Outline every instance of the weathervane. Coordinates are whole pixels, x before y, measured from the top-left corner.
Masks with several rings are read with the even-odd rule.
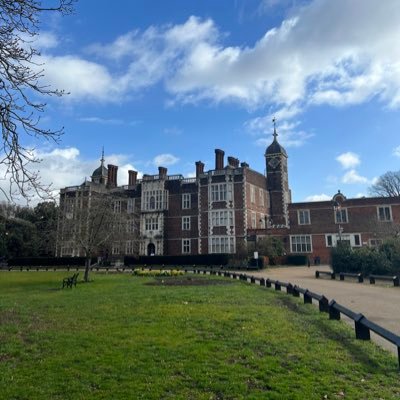
[[[273,137],[274,135],[274,140],[276,140],[276,138],[278,135],[276,131],[276,120],[275,115],[272,120],[274,126],[274,130]]]
[[[104,162],[104,146],[102,146],[102,157],[100,161],[101,161],[101,165],[103,166]]]

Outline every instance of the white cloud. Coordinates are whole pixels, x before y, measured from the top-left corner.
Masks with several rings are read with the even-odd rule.
[[[395,157],[400,157],[400,146],[398,146],[394,149],[393,150],[393,155],[397,156]]]
[[[356,154],[352,152],[346,152],[336,157],[336,159],[341,165],[344,169],[348,169],[353,168],[359,165],[361,161],[359,155]]]
[[[332,200],[332,196],[327,195],[323,193],[321,194],[311,195],[306,197],[304,200],[306,202],[312,202],[323,201],[327,201]]]
[[[369,179],[360,175],[359,175],[357,171],[353,169],[352,169],[347,172],[344,175],[341,179],[342,183],[349,184],[366,184],[370,183]]]
[[[87,61],[75,56],[59,56],[55,57],[47,56],[42,57],[45,64],[45,79],[52,87],[67,91],[70,94],[64,98],[68,100],[94,99],[104,101],[116,101],[120,92],[121,80],[113,78],[106,67],[93,62]]]
[[[179,160],[180,159],[171,154],[159,154],[161,155],[157,155],[153,160],[153,164],[156,166],[168,166],[176,164]]]
[[[91,174],[100,164],[100,158],[95,160],[91,159],[82,159],[79,149],[72,147],[67,148],[58,148],[50,150],[44,148],[34,151],[34,156],[42,160],[40,163],[31,165],[31,170],[38,170],[41,178],[41,183],[45,185],[51,185],[53,191],[53,195],[57,198],[60,188],[79,185],[83,183],[86,177],[90,181]],[[128,170],[138,170],[129,161],[129,156],[119,154],[105,155],[106,164],[113,164],[119,166],[118,173],[118,185],[128,184]],[[0,187],[4,189],[8,193],[9,185],[9,179],[4,180],[0,180]],[[4,195],[0,192],[0,201],[5,200]],[[4,168],[0,168],[0,176],[4,175]],[[40,201],[39,199],[34,197],[32,203]],[[141,178],[143,172],[139,172],[137,177]],[[26,202],[21,198],[22,203]]]
[[[59,42],[58,38],[54,33],[50,32],[42,31],[39,35],[34,38],[32,45],[36,48],[42,50],[54,48],[58,46]]]
[[[313,136],[312,134],[299,129],[300,121],[281,121],[277,128],[279,142],[286,147],[298,147],[304,144],[309,138]],[[273,127],[272,122],[273,115],[267,115],[269,116],[255,118],[245,123],[245,127],[249,130],[256,133],[261,133],[264,137],[258,139],[257,144],[264,147],[269,145],[272,141]],[[289,113],[287,118],[290,118]]]
[[[400,47],[392,45],[400,41],[400,17],[398,0],[385,0],[384,6],[378,8],[375,0],[350,1],[346,0],[297,2],[303,6],[291,9],[288,16],[280,25],[269,30],[253,44],[224,45],[225,34],[220,32],[213,20],[190,16],[184,24],[152,26],[143,31],[136,30],[122,35],[109,44],[94,44],[88,49],[87,58],[97,56],[96,62],[73,55],[45,57],[46,79],[56,86],[71,92],[69,99],[94,99],[104,101],[117,101],[133,92],[161,82],[173,98],[170,102],[225,101],[236,101],[247,107],[261,107],[267,104],[287,107],[296,104],[301,109],[310,104],[344,105],[361,103],[375,97],[390,107],[400,107]],[[264,0],[263,7],[274,6],[277,0]]]

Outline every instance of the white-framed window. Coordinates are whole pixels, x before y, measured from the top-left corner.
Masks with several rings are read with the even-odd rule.
[[[122,205],[122,204],[121,200],[115,200],[114,203],[114,208],[113,206],[114,213],[121,213]]]
[[[73,249],[72,245],[68,243],[69,244],[65,244],[67,245],[62,246],[61,251],[61,256],[72,256],[73,254]]]
[[[128,241],[126,241],[126,246],[125,251],[126,249],[126,254],[134,254],[134,241],[130,240]]]
[[[131,198],[127,200],[127,213],[130,214],[134,212],[135,204],[135,199],[133,198]]]
[[[369,239],[369,246],[371,247],[375,247],[375,248],[380,246],[381,244],[382,246],[383,241],[382,239],[372,238],[373,239]]]
[[[190,209],[191,207],[191,194],[189,193],[185,193],[183,194],[182,195],[182,209]]]
[[[128,219],[126,222],[126,232],[129,233],[134,233],[136,229],[136,221],[133,219]]]
[[[301,225],[308,225],[311,223],[310,218],[310,211],[308,210],[298,210],[298,224]]]
[[[389,206],[378,206],[377,209],[378,220],[382,222],[392,221],[392,216],[391,207]]]
[[[120,254],[120,246],[119,242],[116,242],[112,244],[112,254],[115,255],[116,255]]]
[[[182,239],[182,253],[185,254],[189,254],[191,251],[191,243],[190,239]]]
[[[223,201],[231,201],[232,199],[232,184],[222,183],[218,183],[216,184],[212,184],[211,187],[211,200],[212,202]]]
[[[146,211],[159,210],[166,209],[167,207],[167,194],[165,190],[149,190],[142,193],[143,198],[142,209],[142,210]]]
[[[191,228],[191,221],[190,216],[183,216],[182,219],[182,230],[190,230]]]
[[[339,224],[344,223],[348,223],[348,218],[347,209],[345,208],[341,208],[335,211],[335,223]]]
[[[264,198],[264,191],[263,189],[259,189],[259,204],[260,206],[264,206],[265,205]]]
[[[218,210],[216,211],[211,211],[211,225],[214,226],[232,226],[234,225],[233,218],[233,211],[231,210]]]
[[[209,240],[209,248],[211,251],[211,253],[234,253],[235,251],[235,245],[234,238],[233,236],[229,236],[219,237],[215,236],[217,237],[210,237]]]
[[[312,252],[312,244],[311,235],[292,235],[294,236],[290,236],[291,247],[291,251],[294,253],[308,253]]]
[[[359,233],[340,234],[336,233],[334,234],[327,234],[325,235],[326,247],[336,247],[339,242],[346,243],[350,246],[353,247],[362,247],[361,236]]]
[[[251,212],[251,227],[255,229],[257,227],[257,223],[256,214],[255,212]]]
[[[251,203],[255,203],[255,187],[252,185],[250,185],[250,197]]]
[[[145,230],[148,231],[154,231],[158,230],[158,218],[156,217],[146,217],[145,220]]]
[[[260,214],[260,219],[261,229],[265,229],[266,227],[266,216],[264,214]]]

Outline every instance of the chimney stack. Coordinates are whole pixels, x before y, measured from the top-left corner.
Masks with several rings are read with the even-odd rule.
[[[239,166],[239,159],[235,158],[236,157],[229,156],[228,159],[228,165],[234,168],[238,168]]]
[[[114,165],[108,164],[108,177],[107,181],[108,187],[113,188],[117,187],[117,173],[118,167]]]
[[[167,168],[160,166],[158,167],[159,173],[159,178],[161,179],[165,179],[167,175]]]
[[[219,149],[215,149],[215,169],[218,170],[222,170],[224,167],[224,151]]]
[[[204,163],[200,162],[202,161],[198,161],[195,163],[196,167],[196,177],[197,179],[200,175],[204,173]]]
[[[243,168],[249,167],[249,164],[246,162],[242,162],[241,165],[242,169]]]
[[[137,171],[131,170],[129,170],[128,173],[128,185],[131,186],[132,186],[136,185],[137,179]]]

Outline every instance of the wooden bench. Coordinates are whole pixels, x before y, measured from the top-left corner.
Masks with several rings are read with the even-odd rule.
[[[399,286],[400,282],[398,281],[400,281],[398,276],[394,276],[376,275],[370,275],[369,278],[370,284],[375,284],[375,280],[392,281],[394,286]]]
[[[335,273],[330,271],[322,271],[316,270],[315,273],[315,278],[319,278],[321,274],[327,275],[330,276],[331,279],[335,279]]]
[[[77,280],[79,273],[75,273],[73,276],[64,278],[63,281],[62,286],[63,290],[66,286],[68,289],[68,287],[72,289],[72,286],[75,286],[76,288]]]
[[[357,279],[359,283],[363,283],[363,275],[360,273],[348,273],[340,272],[339,275],[341,281],[344,281],[345,276],[346,277],[355,278]]]

